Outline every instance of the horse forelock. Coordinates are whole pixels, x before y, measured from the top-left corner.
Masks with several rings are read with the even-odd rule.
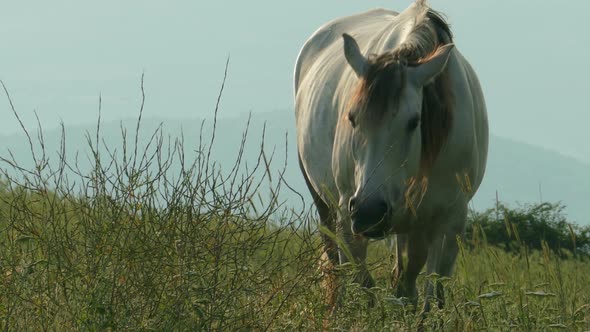
[[[448,25],[439,13],[427,7],[424,1],[417,1],[415,24],[411,32],[404,42],[396,47],[392,52],[388,52],[378,55],[370,55],[368,59],[368,67],[364,76],[360,79],[350,100],[351,110],[369,121],[380,121],[387,110],[396,109],[395,103],[399,101],[405,85],[406,68],[416,66],[430,59],[436,52],[439,47],[452,42],[452,34]],[[424,177],[429,173],[446,141],[452,127],[454,98],[448,71],[446,69],[429,85],[424,86],[421,114],[421,132],[422,138],[420,172]]]
[[[358,84],[351,100],[351,106],[355,106],[356,113],[370,121],[379,121],[387,110],[391,108],[392,104],[400,100],[400,96],[404,87],[405,75],[405,64],[393,53],[385,53],[380,55],[370,55],[368,59],[368,65],[367,70],[363,77],[359,80]]]

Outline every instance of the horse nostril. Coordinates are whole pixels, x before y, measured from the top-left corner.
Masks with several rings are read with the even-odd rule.
[[[349,211],[352,212],[354,211],[352,210],[355,210],[357,202],[357,198],[356,197],[352,197],[349,201]]]
[[[370,238],[378,238],[384,236],[389,222],[387,219],[390,207],[386,201],[382,199],[376,198],[372,200],[360,200],[351,199],[349,202],[350,215],[352,223],[351,227],[354,234],[361,234]]]

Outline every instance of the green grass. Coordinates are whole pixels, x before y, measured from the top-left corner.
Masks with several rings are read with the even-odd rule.
[[[107,200],[94,204],[85,200],[58,198],[51,194],[28,194],[4,190],[1,197],[0,250],[1,259],[0,304],[0,323],[9,330],[249,330],[321,330],[329,313],[324,304],[325,290],[321,288],[322,272],[317,266],[321,252],[317,234],[310,225],[296,226],[295,220],[279,226],[264,219],[228,215],[221,209],[189,216],[190,206],[179,206],[161,211],[146,209],[128,211]],[[445,282],[448,304],[443,310],[435,309],[426,318],[426,327],[444,326],[444,330],[505,330],[514,329],[532,331],[553,329],[582,330],[590,328],[590,264],[585,261],[558,258],[548,250],[532,253],[508,254],[496,247],[481,246],[460,251],[455,275]],[[404,307],[392,298],[390,282],[393,259],[383,242],[372,243],[369,264],[377,283],[377,288],[366,290],[348,282],[351,270],[338,271],[346,288],[341,307],[328,320],[330,328],[349,330],[403,330],[416,328],[419,318],[410,307]],[[367,304],[370,297],[376,297],[376,304],[370,309]],[[421,275],[418,282],[422,285],[426,276]]]
[[[134,183],[143,183],[143,190],[120,174],[102,182],[115,184],[74,196],[65,184],[50,192],[39,182],[4,180],[0,188],[0,323],[6,330],[319,330],[325,327],[338,330],[415,330],[420,319],[411,306],[403,306],[392,296],[391,275],[394,259],[383,241],[370,246],[369,265],[378,286],[367,291],[351,283],[354,267],[346,266],[336,271],[345,290],[339,309],[331,316],[325,303],[326,291],[322,286],[324,270],[319,268],[321,246],[314,219],[307,214],[284,213],[280,222],[272,221],[277,211],[254,212],[250,194],[243,192],[231,201],[225,196],[198,190],[199,176],[186,174],[193,181],[179,181],[164,197],[167,205],[156,204],[157,191],[145,190],[146,178],[137,177]],[[507,253],[480,240],[476,247],[462,247],[454,276],[444,282],[447,293],[447,307],[433,310],[426,318],[426,327],[454,331],[517,329],[531,331],[555,329],[578,330],[590,329],[590,264],[587,259],[560,258],[546,247],[543,251]],[[215,177],[201,177],[201,186],[220,189],[208,182]],[[83,187],[90,188],[94,180],[90,177]],[[376,299],[374,307],[367,306],[370,298]],[[426,276],[421,275],[418,283],[423,286]]]
[[[391,275],[394,259],[383,241],[371,244],[368,266],[376,280],[376,287],[367,291],[352,283],[354,267],[349,265],[334,269],[342,289],[339,308],[331,315],[326,302],[326,267],[320,267],[321,245],[314,214],[283,210],[276,195],[282,190],[282,183],[271,180],[268,157],[263,148],[256,164],[245,170],[238,155],[235,165],[222,171],[209,158],[212,141],[191,149],[194,155],[185,155],[182,139],[170,142],[158,130],[144,145],[138,144],[140,116],[133,145],[128,148],[126,130],[122,130],[123,147],[101,147],[98,127],[96,136],[88,134],[88,151],[93,167],[91,172],[81,173],[76,164],[58,152],[58,163],[50,162],[45,151],[34,157],[35,166],[29,170],[7,157],[0,158],[3,176],[0,182],[0,328],[5,331],[70,330],[147,330],[170,331],[219,330],[333,330],[337,331],[416,330],[421,317],[411,307],[392,297]],[[438,328],[448,331],[490,330],[495,331],[590,330],[590,262],[583,256],[563,258],[544,246],[542,251],[527,251],[525,246],[513,254],[488,245],[483,237],[475,246],[462,245],[453,277],[444,281],[447,304],[444,309],[434,308],[424,321],[427,330]],[[42,134],[37,145],[31,141],[31,152],[43,150]],[[261,188],[268,188],[272,196],[260,202]],[[422,274],[418,280],[421,289],[427,277]]]

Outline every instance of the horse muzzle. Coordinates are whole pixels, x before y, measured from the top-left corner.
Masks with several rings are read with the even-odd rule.
[[[389,205],[384,200],[376,199],[360,202],[356,197],[352,197],[349,203],[349,210],[352,222],[352,230],[354,234],[362,235],[369,238],[384,238],[387,234],[389,214]]]

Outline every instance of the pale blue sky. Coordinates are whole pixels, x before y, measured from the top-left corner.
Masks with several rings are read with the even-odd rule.
[[[222,76],[226,55],[231,54],[230,72],[221,114],[227,116],[250,111],[285,110],[285,121],[292,121],[292,72],[298,50],[309,35],[323,23],[333,18],[376,7],[403,10],[411,1],[300,0],[287,2],[266,0],[254,1],[197,1],[105,0],[98,2],[66,0],[40,1],[22,0],[1,3],[0,8],[0,77],[8,87],[17,107],[26,123],[33,126],[33,110],[37,111],[46,128],[56,127],[61,118],[68,124],[95,122],[99,92],[103,97],[103,118],[108,121],[136,115],[139,102],[139,78],[145,70],[148,103],[144,114],[153,117],[205,117],[211,115]],[[446,14],[455,34],[457,46],[472,63],[479,75],[486,95],[492,133],[549,148],[590,163],[590,109],[586,100],[589,96],[590,56],[587,16],[590,11],[590,1],[584,0],[511,0],[432,0],[430,5]],[[0,133],[9,134],[18,130],[3,96],[0,100]]]

